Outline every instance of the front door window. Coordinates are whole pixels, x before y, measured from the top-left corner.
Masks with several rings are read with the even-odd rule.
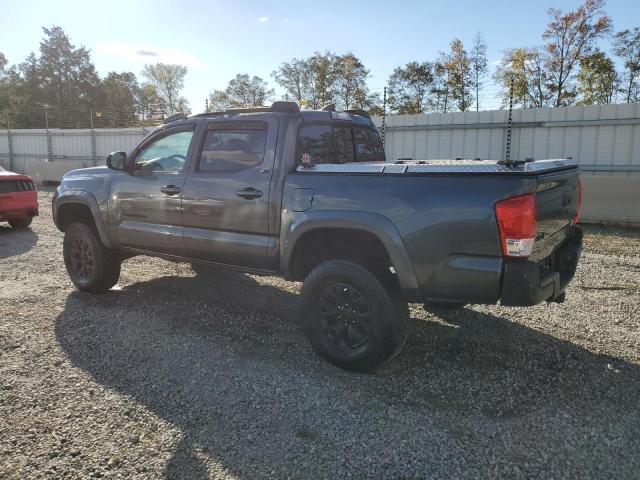
[[[165,136],[153,142],[144,148],[140,154],[136,157],[136,170],[140,170],[158,172],[168,172],[173,173],[183,171],[185,164],[190,143],[193,135],[193,131],[183,131]]]

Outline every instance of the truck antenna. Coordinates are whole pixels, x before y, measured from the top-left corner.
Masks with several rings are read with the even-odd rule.
[[[512,126],[512,120],[513,98],[513,76],[510,79],[509,104],[508,117],[507,130],[506,147],[505,158],[505,162],[508,166],[511,162],[511,148]]]

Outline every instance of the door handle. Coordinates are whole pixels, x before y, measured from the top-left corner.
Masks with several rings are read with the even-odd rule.
[[[165,185],[160,188],[160,191],[168,195],[175,195],[181,192],[181,188],[174,185]]]
[[[252,187],[250,187],[245,189],[237,191],[236,194],[238,196],[247,199],[254,199],[262,197],[263,193],[263,192],[256,189]]]

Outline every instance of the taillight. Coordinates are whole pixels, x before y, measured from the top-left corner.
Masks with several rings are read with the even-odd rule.
[[[572,224],[576,224],[579,222],[580,214],[582,203],[582,184],[581,179],[578,179],[577,184],[577,199],[576,212],[573,218]]]
[[[511,257],[526,257],[532,254],[537,229],[536,216],[536,199],[535,194],[528,194],[510,198],[497,202],[495,208],[496,215],[501,241],[503,255]]]

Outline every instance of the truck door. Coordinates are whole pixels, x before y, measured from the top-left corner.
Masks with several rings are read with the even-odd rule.
[[[272,118],[264,121],[242,120],[215,120],[207,123],[201,144],[196,151],[183,191],[184,242],[186,255],[193,258],[254,269],[268,269],[267,250],[276,244],[277,232],[270,231],[269,218],[270,187],[274,165],[278,120]]]
[[[191,125],[163,130],[149,138],[132,153],[135,164],[133,171],[114,177],[108,206],[110,235],[116,245],[173,255],[183,255],[181,197],[194,129]]]

